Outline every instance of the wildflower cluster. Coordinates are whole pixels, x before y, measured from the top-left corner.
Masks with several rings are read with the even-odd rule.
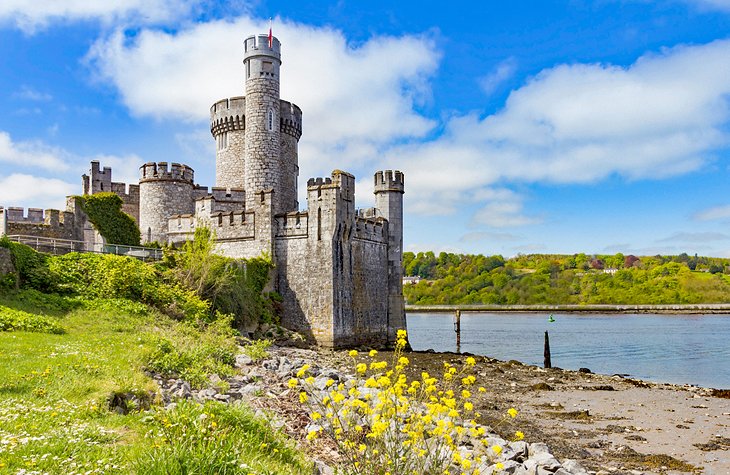
[[[475,421],[481,416],[475,409],[472,399],[474,393],[487,391],[482,387],[477,387],[473,371],[476,361],[470,356],[460,368],[444,362],[443,374],[435,376],[423,371],[419,378],[409,379],[405,372],[410,362],[403,352],[406,345],[406,331],[400,329],[391,361],[377,360],[377,350],[370,350],[368,362],[357,362],[358,352],[353,350],[349,352],[355,366],[355,378],[338,383],[331,379],[325,381],[310,374],[308,365],[304,365],[289,383],[289,388],[300,388],[299,399],[311,409],[311,419],[307,439],[311,440],[325,435],[334,441],[345,461],[344,474],[421,474],[426,473],[476,475],[501,469],[501,463],[492,466],[499,458],[502,447],[492,443],[486,429]],[[517,411],[512,408],[504,418],[514,418]],[[465,450],[466,443],[475,445],[475,450]]]

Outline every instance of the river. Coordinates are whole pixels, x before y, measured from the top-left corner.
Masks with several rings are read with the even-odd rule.
[[[544,331],[549,331],[553,367],[576,370],[584,366],[597,374],[622,374],[645,380],[719,388],[730,388],[730,315],[565,314],[554,314],[555,322],[549,323],[547,314],[513,313],[461,313],[461,351],[507,360],[517,360],[524,363],[543,366]],[[452,314],[409,313],[407,317],[409,340],[414,350],[456,351],[456,342]]]

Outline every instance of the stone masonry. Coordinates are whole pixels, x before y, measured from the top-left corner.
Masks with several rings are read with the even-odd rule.
[[[194,171],[184,163],[149,162],[141,166],[139,184],[112,183],[112,170],[92,161],[89,175],[83,175],[83,193],[88,194],[111,191],[121,195],[126,211],[138,221],[143,241],[177,244],[192,238],[197,227],[206,226],[216,234],[216,253],[236,258],[270,256],[275,265],[270,285],[283,297],[282,324],[321,345],[331,347],[367,345],[381,348],[395,342],[396,330],[406,328],[402,290],[403,174],[398,171],[380,171],[374,174],[375,208],[355,210],[355,176],[337,169],[328,177],[307,180],[307,206],[300,211],[298,200],[298,142],[302,133],[302,111],[298,106],[279,97],[281,46],[279,40],[265,35],[248,36],[244,44],[245,95],[224,99],[211,105],[211,133],[216,144],[216,186],[210,189],[194,183]],[[75,212],[29,210],[26,218],[21,210],[0,208],[0,234],[23,224],[38,227],[33,233],[60,233],[62,229],[74,228],[63,235],[84,235],[78,226],[68,224],[85,221]]]

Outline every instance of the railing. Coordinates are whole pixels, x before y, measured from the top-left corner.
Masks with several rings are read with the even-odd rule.
[[[27,245],[39,251],[56,255],[64,254],[72,252],[85,252],[121,255],[133,257],[145,261],[154,261],[161,260],[163,256],[162,249],[137,246],[130,246],[100,243],[93,243],[89,244],[84,241],[62,239],[23,235],[6,235],[9,240]]]

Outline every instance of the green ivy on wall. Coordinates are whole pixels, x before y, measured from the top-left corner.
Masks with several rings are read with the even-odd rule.
[[[82,208],[95,228],[106,240],[108,244],[139,246],[141,238],[139,229],[134,219],[122,211],[123,200],[116,194],[111,192],[104,192],[79,197]]]

